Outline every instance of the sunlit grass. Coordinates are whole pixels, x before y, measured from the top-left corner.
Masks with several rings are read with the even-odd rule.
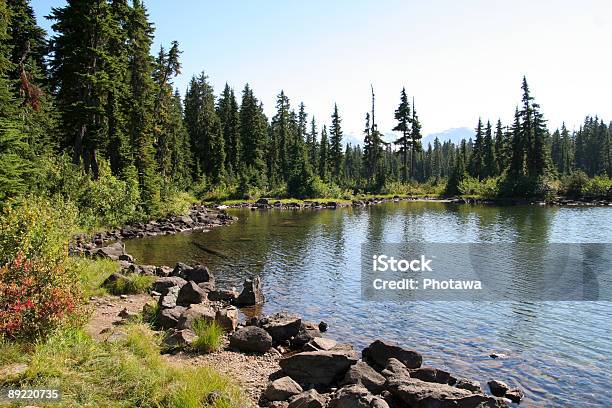
[[[215,322],[210,322],[203,319],[197,319],[193,324],[193,330],[197,337],[192,346],[195,350],[207,353],[219,349],[222,344],[224,332],[223,328]]]

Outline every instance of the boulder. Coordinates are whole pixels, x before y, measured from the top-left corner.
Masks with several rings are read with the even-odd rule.
[[[387,384],[387,388],[395,396],[405,404],[413,408],[507,408],[507,404],[502,399],[481,394],[475,394],[467,390],[461,389],[445,384],[426,382],[417,379],[407,378],[409,379],[391,378]]]
[[[291,342],[293,347],[302,347],[309,342],[315,338],[321,337],[321,333],[318,327],[315,323],[311,322],[303,321],[297,333]]]
[[[198,288],[199,287],[207,294],[207,298],[210,292],[215,290],[215,285],[214,281],[209,281],[211,282],[203,282],[198,284]]]
[[[261,198],[257,200],[256,203],[257,204],[265,205],[269,205],[269,200],[265,198]]]
[[[272,338],[268,332],[261,328],[254,326],[246,326],[239,329],[230,336],[230,347],[245,352],[255,352],[264,353],[272,347]]]
[[[239,295],[239,293],[233,288],[229,290],[220,289],[214,290],[209,291],[208,295],[208,299],[212,301],[219,301],[226,302],[231,304],[235,302]]]
[[[422,356],[418,352],[405,349],[397,345],[386,343],[380,340],[376,340],[363,350],[362,354],[365,361],[379,367],[385,367],[388,359],[393,358],[397,359],[407,367],[413,369],[419,368],[422,363]]]
[[[329,385],[335,381],[343,377],[351,365],[355,364],[357,360],[354,356],[344,352],[328,351],[315,351],[311,352],[303,352],[295,354],[280,360],[279,364],[285,373],[300,383],[306,383],[318,385]]]
[[[524,396],[524,392],[520,389],[518,388],[514,388],[509,390],[505,393],[505,397],[509,399],[513,402],[518,404],[522,400]]]
[[[179,290],[176,302],[179,305],[184,305],[197,304],[202,302],[207,299],[207,295],[205,291],[200,288],[194,281],[189,281],[184,285]]]
[[[268,408],[288,408],[289,404],[289,402],[285,401],[272,401],[268,404]]]
[[[318,325],[320,332],[326,332],[328,328],[328,323],[321,321]]]
[[[112,244],[98,249],[93,253],[94,257],[111,259],[112,260],[118,261],[120,257],[125,254],[124,246],[122,242],[117,242]]]
[[[370,408],[375,406],[381,408],[385,407],[389,408],[385,401],[377,397],[375,397],[364,387],[360,385],[351,385],[340,389],[334,394],[328,406],[331,408]]]
[[[337,342],[334,340],[321,337],[315,337],[306,344],[304,346],[302,350],[307,351],[330,350],[337,346]]]
[[[225,308],[217,310],[215,316],[215,320],[225,331],[232,332],[237,329],[238,321],[238,309],[232,306],[230,306]]]
[[[388,379],[393,377],[404,378],[410,378],[410,373],[408,368],[400,361],[394,358],[390,358],[387,362],[385,368],[381,373],[384,377]]]
[[[284,401],[295,395],[299,394],[303,392],[302,387],[289,377],[285,376],[269,383],[264,393],[264,397],[270,401]]]
[[[185,310],[185,308],[181,306],[175,306],[174,308],[170,308],[161,310],[157,317],[155,326],[159,329],[164,330],[177,327],[179,319]]]
[[[184,279],[189,281],[193,281],[197,284],[208,282],[213,282],[214,278],[208,269],[208,268],[202,265],[195,265],[195,266],[184,271]]]
[[[462,378],[458,380],[455,386],[458,388],[467,390],[476,393],[482,393],[480,382],[474,380]]]
[[[124,284],[121,286],[125,287],[129,285],[132,281],[130,277],[127,276],[117,272],[113,273],[109,276],[109,277],[105,279],[102,285],[103,286],[108,286],[116,284],[116,283],[121,281]]]
[[[249,306],[264,303],[264,298],[261,281],[259,277],[255,277],[252,279],[246,279],[243,286],[243,290],[237,298],[235,304],[239,306]]]
[[[187,283],[184,279],[177,276],[170,276],[168,277],[160,277],[155,280],[152,287],[153,290],[163,295],[165,295],[171,287],[176,286],[181,287]]]
[[[499,397],[503,397],[509,389],[509,386],[505,383],[501,381],[496,380],[492,380],[487,383],[493,395]]]
[[[456,383],[456,379],[451,376],[449,372],[431,367],[425,367],[423,366],[417,369],[410,370],[410,377],[422,380],[422,381],[453,385]]]
[[[346,373],[341,383],[343,385],[347,385],[360,384],[373,394],[377,394],[383,391],[386,380],[383,376],[363,361],[358,361],[357,363],[351,366]]]
[[[171,348],[179,348],[191,346],[196,339],[197,339],[197,335],[191,330],[187,329],[177,330],[169,334],[164,340],[164,346]]]
[[[324,408],[327,402],[325,397],[318,393],[315,389],[312,389],[301,393],[291,398],[289,403],[288,408]]]
[[[205,320],[211,322],[215,320],[216,314],[215,310],[210,306],[206,304],[191,304],[188,308],[184,308],[182,312],[177,320],[177,328],[182,329],[193,329],[193,323],[197,320]]]
[[[176,276],[180,277],[184,279],[185,277],[185,271],[192,268],[190,266],[184,263],[178,262],[175,266],[170,275],[172,276]]]
[[[272,337],[275,342],[279,343],[288,340],[297,335],[302,325],[302,321],[298,316],[284,312],[279,312],[262,320],[262,328],[266,330]]]
[[[162,277],[166,277],[171,275],[173,268],[166,266],[159,266],[155,268],[155,275]]]
[[[173,286],[167,289],[166,293],[161,295],[158,301],[158,303],[161,309],[166,309],[173,308],[177,306],[177,300],[179,292],[181,287],[177,286]]]

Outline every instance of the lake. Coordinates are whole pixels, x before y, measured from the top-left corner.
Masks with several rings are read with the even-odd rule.
[[[126,243],[127,251],[135,256],[140,264],[171,265],[177,262],[206,264],[215,275],[219,287],[235,286],[240,290],[244,278],[256,274],[262,277],[266,298],[263,313],[286,310],[297,313],[307,320],[329,322],[328,337],[351,342],[360,350],[376,338],[391,340],[423,353],[424,364],[446,369],[456,376],[480,380],[484,387],[488,379],[498,379],[523,388],[526,395],[521,407],[611,407],[612,363],[612,302],[600,301],[547,302],[527,301],[432,302],[428,301],[399,302],[366,300],[361,293],[361,244],[422,242],[429,243],[609,243],[612,238],[612,208],[599,207],[477,206],[430,202],[396,202],[367,207],[344,208],[335,210],[229,210],[240,219],[231,226],[216,228],[208,232],[195,232],[133,240]],[[507,354],[507,359],[490,359],[490,352]]]

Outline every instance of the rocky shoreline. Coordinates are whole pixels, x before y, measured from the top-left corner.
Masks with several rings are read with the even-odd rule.
[[[261,198],[254,202],[244,202],[227,205],[209,205],[208,208],[219,210],[223,211],[228,208],[248,208],[252,210],[285,209],[333,209],[345,207],[366,207],[384,203],[405,201],[420,202],[436,202],[456,204],[497,205],[501,206],[524,205],[555,206],[565,206],[569,207],[588,206],[612,206],[612,202],[605,200],[592,200],[572,199],[561,197],[550,200],[544,201],[520,199],[489,199],[456,197],[450,198],[401,196],[395,196],[393,197],[374,197],[362,200],[342,201],[329,200],[319,201],[312,201],[308,200],[283,202],[279,200],[265,198]]]
[[[293,313],[281,312],[268,316],[258,316],[239,321],[239,307],[261,305],[265,300],[260,279],[256,277],[246,280],[240,292],[233,288],[216,288],[214,275],[204,266],[178,263],[175,267],[138,265],[119,241],[111,245],[88,250],[88,255],[112,259],[120,262],[120,271],[111,275],[103,284],[111,285],[122,279],[124,288],[135,275],[149,275],[155,279],[149,294],[155,303],[145,303],[142,312],[152,323],[154,329],[164,333],[163,347],[167,355],[182,355],[184,360],[195,356],[191,346],[197,337],[193,329],[194,322],[201,319],[216,322],[228,332],[225,352],[247,356],[263,356],[257,362],[267,365],[263,372],[271,374],[251,392],[252,402],[261,407],[292,408],[406,407],[419,408],[450,407],[468,408],[507,407],[510,402],[519,403],[524,396],[521,390],[494,379],[488,382],[488,395],[479,382],[456,376],[446,371],[424,365],[422,354],[382,340],[375,340],[359,354],[350,343],[341,343],[323,336],[328,327],[325,322],[310,322]],[[117,314],[121,320],[134,318],[135,312],[126,309]],[[247,377],[252,359],[238,371]],[[106,337],[106,342],[118,336],[111,330]],[[206,360],[216,366],[214,353]]]

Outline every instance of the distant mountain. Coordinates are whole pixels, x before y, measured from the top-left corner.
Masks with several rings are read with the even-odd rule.
[[[456,144],[460,143],[462,139],[470,140],[468,138],[474,138],[474,130],[464,127],[457,128],[453,128],[445,130],[441,132],[429,134],[422,139],[422,144],[425,149],[429,143],[433,144],[436,137],[438,138],[441,143],[448,140]]]

